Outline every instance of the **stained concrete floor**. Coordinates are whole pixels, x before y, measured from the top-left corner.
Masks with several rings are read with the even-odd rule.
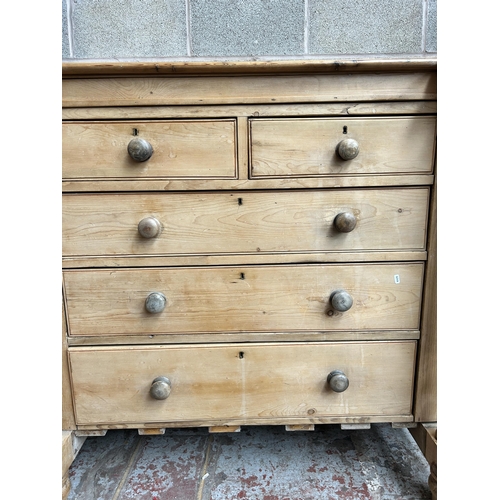
[[[338,499],[361,500],[430,500],[432,496],[428,487],[429,466],[407,429],[393,429],[390,424],[373,424],[369,430],[341,430],[339,425],[320,425],[313,431],[286,431],[284,427],[242,427],[239,433],[211,434],[204,428],[168,429],[162,436],[141,436],[134,430],[110,430],[104,437],[88,437],[69,471],[72,486],[68,500],[263,500],[329,500]]]

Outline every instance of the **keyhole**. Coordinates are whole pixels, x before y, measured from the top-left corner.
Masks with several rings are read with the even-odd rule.
[[[133,129],[133,135],[136,136],[137,136],[139,132],[138,133],[138,129],[134,128]]]
[[[343,134],[347,134],[348,132],[348,128],[347,126],[343,126]]]

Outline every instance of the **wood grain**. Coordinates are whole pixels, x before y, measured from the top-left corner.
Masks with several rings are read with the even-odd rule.
[[[179,106],[97,107],[85,108],[63,108],[62,113],[62,120],[135,119],[165,119],[165,117],[174,118],[215,118],[236,116],[241,117],[266,117],[283,116],[287,117],[306,116],[343,116],[398,115],[435,114],[437,110],[436,101],[385,101],[359,102],[351,101],[349,102],[306,103],[289,103],[264,105],[260,104],[247,105],[243,104],[202,106],[197,105]]]
[[[85,270],[65,271],[64,276],[67,295],[70,335],[145,335],[167,333],[180,333],[241,332],[243,341],[245,332],[288,331],[320,331],[386,329],[418,329],[420,321],[420,306],[424,265],[420,263],[395,263],[391,264],[286,265],[222,267]],[[355,303],[349,311],[329,316],[329,300],[333,290],[344,289],[352,295]],[[149,293],[162,292],[167,298],[167,308],[160,314],[150,314],[145,309],[144,303]]]
[[[62,66],[62,74],[64,78],[77,77],[92,75],[108,76],[113,75],[158,75],[167,74],[173,76],[192,74],[267,74],[302,73],[329,73],[369,71],[435,71],[438,61],[434,58],[396,58],[376,59],[361,56],[354,59],[349,58],[331,59],[267,60],[230,60],[218,61],[214,60],[200,61],[187,60],[169,61],[160,60],[143,62],[131,61],[94,61],[90,62],[82,61],[63,61]]]
[[[435,100],[437,92],[436,75],[432,72],[391,72],[383,74],[369,74],[360,73],[327,75],[285,76],[206,76],[174,78],[161,76],[153,77],[125,77],[66,79],[62,81],[62,107],[178,105],[272,103],[348,101],[425,100]]]
[[[97,432],[100,430],[119,429],[127,429],[156,428],[160,425],[164,428],[207,427],[214,426],[233,426],[237,425],[241,426],[256,425],[303,425],[305,421],[312,424],[326,424],[330,425],[334,424],[353,423],[391,423],[395,422],[404,423],[409,423],[413,422],[413,414],[364,415],[310,416],[306,418],[302,417],[260,417],[257,419],[249,417],[237,418],[217,418],[209,420],[199,419],[195,419],[172,422],[151,423],[139,421],[115,424],[82,424],[77,427],[82,430],[74,433]],[[98,434],[91,434],[95,436]]]
[[[341,118],[287,119],[251,119],[251,177],[261,177],[268,176],[281,177],[285,176],[348,175],[419,173],[432,173],[433,168],[436,121],[435,117],[420,117],[390,118]],[[353,139],[358,142],[360,151],[357,157],[351,160],[343,160],[336,152],[337,145],[344,139]]]
[[[331,190],[248,192],[206,192],[150,194],[140,194],[64,195],[62,207],[63,233],[63,256],[165,256],[194,254],[217,255],[240,253],[295,253],[400,250],[423,250],[426,246],[426,230],[429,188],[407,189],[355,190]],[[145,217],[155,217],[163,227],[159,236],[149,239],[141,237],[137,229],[138,223]],[[345,211],[356,216],[356,227],[349,233],[340,233],[333,225],[334,218]]]
[[[63,179],[93,179],[108,178],[131,179],[166,178],[234,178],[236,174],[236,129],[235,120],[198,121],[172,121],[166,120],[161,122],[138,121],[134,122],[64,122],[62,129],[63,147],[62,151],[63,171]],[[136,136],[146,140],[153,146],[154,152],[152,158],[143,162],[137,162],[130,158],[127,151],[128,143]]]
[[[205,255],[115,256],[111,258],[107,256],[87,256],[65,257],[63,261],[63,269],[100,268],[149,267],[212,265],[216,266],[233,265],[292,264],[317,263],[402,262],[427,260],[427,252],[423,250],[395,251],[352,251],[301,253],[297,252],[291,253],[266,253],[258,252],[251,254],[225,254],[219,255],[211,254]]]
[[[420,422],[437,422],[437,313],[438,309],[437,290],[437,185],[433,190],[431,201],[429,227],[428,260],[426,268],[422,310],[422,337],[419,347],[417,370],[415,402],[415,421]]]
[[[314,342],[331,341],[365,341],[418,340],[420,336],[420,331],[415,329],[407,330],[347,330],[325,331],[290,331],[244,332],[245,342],[295,342],[310,341]],[[198,333],[194,335],[190,333],[175,333],[147,335],[142,334],[126,336],[127,345],[144,345],[151,344],[160,345],[208,343],[217,343],[240,342],[242,337],[242,332],[225,333],[212,332],[208,333]],[[68,339],[68,346],[73,346],[122,345],[124,341],[123,335],[104,335],[94,336],[79,335]]]
[[[254,419],[335,416],[390,415],[409,415],[411,410],[415,341],[402,342],[348,343],[318,343],[230,345],[82,348],[71,349],[70,356],[75,392],[77,424],[108,424],[134,422],[180,422],[187,419],[207,420],[241,418]],[[153,379],[160,375],[168,376],[172,383],[172,394],[161,402],[150,397],[149,388]],[[344,393],[333,393],[326,382],[328,373],[334,369],[342,369],[351,382]]]
[[[67,351],[68,347],[67,336],[67,323],[64,305],[63,301],[62,306],[62,366],[61,364],[62,371],[61,380],[62,400],[61,398],[62,406],[61,411],[62,423],[62,431],[70,431],[76,429],[72,396],[70,371],[68,361],[68,355]],[[63,434],[63,453],[64,451],[64,438],[65,434]]]
[[[316,424],[368,425],[374,422],[408,423],[436,418],[436,326],[435,315],[436,221],[435,198],[428,204],[434,189],[437,77],[435,60],[367,60],[248,61],[217,61],[73,62],[63,65],[62,99],[63,129],[63,283],[68,329],[63,313],[63,425],[82,435],[104,435],[109,428],[139,428],[144,435],[172,427],[204,426],[214,430],[236,429],[243,425],[284,425],[311,429]],[[135,135],[150,141],[155,151],[151,159],[139,165],[128,157],[127,144]],[[158,374],[170,377],[173,391],[166,401],[153,400],[148,394],[151,382]],[[148,241],[137,236],[137,222],[151,215],[162,221],[160,237]],[[335,234],[330,223],[340,210],[356,212],[357,224],[351,233]],[[351,380],[348,390],[337,395],[329,389],[325,379],[332,369],[342,369]],[[351,309],[343,313],[333,311],[328,303],[333,290],[344,289],[355,299]],[[339,160],[335,147],[346,137],[359,141],[360,155],[347,162]],[[148,294],[159,290],[167,296],[167,308],[160,314],[146,313],[144,303]]]
[[[112,191],[116,192],[135,191],[182,191],[247,189],[281,189],[285,190],[294,189],[323,188],[380,187],[390,186],[395,187],[432,185],[435,175],[425,174],[398,174],[396,175],[361,175],[353,176],[347,175],[305,177],[271,178],[261,177],[254,179],[236,179],[232,180],[220,179],[137,179],[129,180],[125,179],[73,180],[65,180],[62,184],[62,191],[70,193],[79,192],[107,192]]]

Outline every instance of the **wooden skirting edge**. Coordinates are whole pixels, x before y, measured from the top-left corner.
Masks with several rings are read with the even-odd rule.
[[[71,485],[69,479],[69,469],[81,448],[86,438],[84,437],[78,437],[74,435],[74,432],[70,431],[62,431],[62,500],[66,499],[69,493]]]
[[[372,57],[365,59],[334,59],[318,60],[309,59],[291,60],[249,61],[170,61],[166,60],[136,62],[126,61],[108,61],[98,60],[94,61],[66,60],[62,62],[62,71],[63,77],[93,76],[112,75],[118,76],[145,75],[166,75],[177,76],[189,74],[194,75],[201,75],[209,73],[228,74],[242,74],[309,73],[326,73],[368,71],[408,71],[437,69],[437,58],[376,59]]]
[[[432,495],[432,500],[437,500],[437,423],[433,422],[434,423],[419,423],[417,427],[408,429],[409,430],[430,466],[430,474],[428,482]]]
[[[241,427],[237,425],[224,425],[222,426],[212,426],[208,428],[209,433],[222,433],[239,432],[241,431]]]

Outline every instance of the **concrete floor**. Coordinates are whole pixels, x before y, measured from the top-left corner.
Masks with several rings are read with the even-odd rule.
[[[339,425],[318,425],[314,431],[286,431],[284,427],[243,427],[239,433],[210,434],[205,428],[169,429],[161,436],[139,436],[136,430],[111,430],[103,437],[88,437],[69,471],[72,487],[67,500],[240,500],[326,500],[341,499],[364,500],[431,500],[431,494],[428,486],[429,466],[407,429],[393,429],[390,424],[375,424],[368,430],[341,430]]]

